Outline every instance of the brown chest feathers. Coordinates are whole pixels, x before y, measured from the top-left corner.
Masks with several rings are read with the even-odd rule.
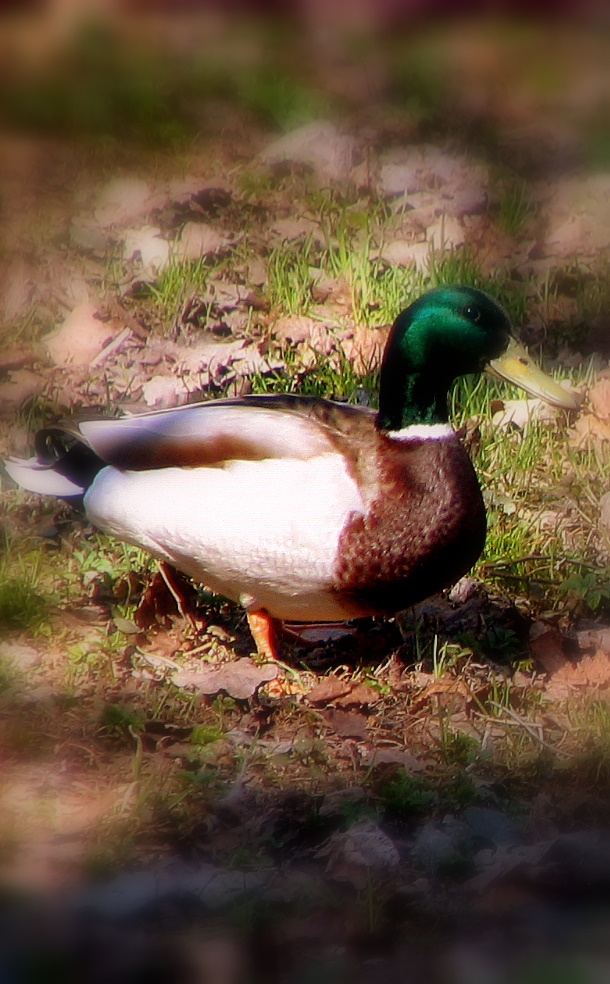
[[[452,584],[471,568],[483,549],[486,530],[485,510],[478,481],[472,465],[457,437],[440,440],[398,442],[379,435],[377,487],[368,515],[355,517],[345,528],[340,539],[335,583],[338,591],[348,596],[363,614],[389,613],[401,610]]]

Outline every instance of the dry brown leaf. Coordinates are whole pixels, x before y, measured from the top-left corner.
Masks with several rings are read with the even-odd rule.
[[[166,669],[168,659],[173,661],[173,657],[184,647],[184,634],[183,627],[178,623],[174,623],[170,628],[162,627],[158,625],[152,641],[149,646],[143,643],[138,647],[146,659],[152,656],[153,662],[157,660],[161,662],[165,661]]]
[[[289,679],[285,677],[278,677],[264,684],[263,691],[266,696],[273,698],[277,700],[281,700],[289,696],[296,695],[303,695],[305,692],[305,688],[301,682],[297,679]]]
[[[565,699],[574,688],[584,688],[598,690],[606,690],[610,685],[610,653],[598,649],[595,653],[583,656],[577,663],[565,661],[564,665],[551,675],[545,687],[546,694],[555,699]]]
[[[314,705],[323,705],[335,700],[348,694],[353,687],[353,684],[334,675],[330,675],[324,678],[309,691],[306,698],[308,703]]]
[[[134,613],[133,620],[140,629],[148,629],[153,625],[170,625],[171,617],[176,618],[178,614],[178,607],[175,600],[158,570],[150,584],[146,586],[139,604]]]
[[[559,413],[557,409],[550,406],[541,399],[518,399],[502,401],[502,409],[494,414],[492,420],[493,426],[497,429],[504,429],[511,423],[522,429],[532,421],[551,423],[557,420]]]
[[[421,179],[418,174],[418,161],[412,160],[406,163],[388,163],[383,165],[380,170],[379,189],[382,195],[390,197],[401,195],[410,194],[418,190],[421,186]]]
[[[9,374],[8,378],[0,384],[0,406],[5,410],[14,410],[20,407],[40,390],[45,382],[43,377],[26,369],[22,369]]]
[[[432,223],[428,227],[426,231],[426,241],[437,251],[447,249],[453,249],[462,245],[465,241],[465,235],[461,224],[456,217],[443,214]]]
[[[238,339],[231,341],[219,341],[211,339],[192,346],[175,346],[172,355],[178,366],[182,367],[188,371],[197,372],[208,367],[212,364],[223,366],[227,366],[239,359],[250,357],[255,346],[245,347],[244,339]]]
[[[308,693],[306,698],[307,702],[315,706],[322,706],[332,702],[338,707],[345,708],[360,705],[366,705],[374,703],[380,700],[380,693],[367,684],[355,684],[349,681],[331,675],[324,678]]]
[[[284,241],[292,241],[305,236],[311,236],[315,239],[322,241],[322,237],[319,224],[308,218],[303,217],[299,218],[283,218],[274,222],[270,230],[274,235]]]
[[[593,414],[583,414],[576,421],[573,428],[569,432],[569,442],[571,446],[579,449],[604,441],[610,441],[610,421],[603,420]]]
[[[388,264],[402,266],[414,266],[417,271],[427,272],[430,256],[430,242],[412,242],[402,239],[396,239],[385,244],[381,251],[381,256]]]
[[[257,664],[251,659],[247,657],[216,665],[206,664],[195,669],[183,669],[173,674],[172,681],[176,686],[187,689],[193,689],[203,694],[214,695],[223,692],[236,699],[243,700],[251,698],[262,684],[277,677],[279,673],[279,666],[274,663]]]
[[[0,371],[5,371],[18,369],[27,364],[34,362],[36,357],[33,349],[13,348],[0,353]]]
[[[269,358],[267,354],[260,352],[258,346],[254,343],[242,349],[237,355],[237,357],[232,363],[232,368],[240,375],[249,375],[255,373],[266,373],[284,368],[284,364],[281,360]]]
[[[215,278],[209,283],[206,291],[201,297],[201,301],[207,305],[212,305],[216,309],[223,312],[239,307],[243,308],[255,306],[260,299],[260,293],[253,290],[248,286],[219,278]]]
[[[423,688],[434,682],[436,679],[433,674],[414,669],[415,670],[407,670],[402,673],[408,678],[408,682],[411,688]]]
[[[274,326],[273,333],[278,340],[283,341],[290,341],[296,344],[306,341],[312,332],[315,325],[314,319],[304,316],[299,316],[293,315],[280,318],[276,322]]]
[[[456,192],[451,197],[447,203],[445,210],[446,214],[454,215],[459,218],[468,215],[474,215],[479,214],[485,211],[488,205],[488,196],[486,191],[481,187],[476,185]]]
[[[343,182],[349,180],[356,146],[354,138],[340,133],[333,123],[325,121],[314,121],[288,133],[273,142],[260,155],[261,159],[268,163],[280,163],[284,161],[293,161],[310,165],[320,180]]]
[[[407,749],[391,746],[387,747],[377,747],[372,749],[365,754],[362,759],[362,765],[366,768],[371,768],[380,765],[386,764],[391,765],[395,764],[402,766],[408,773],[423,771],[426,767],[424,762],[420,761]]]
[[[600,624],[595,628],[581,630],[576,633],[579,648],[581,651],[588,650],[594,650],[599,648],[610,653],[610,624]]]
[[[434,679],[425,689],[413,702],[411,706],[411,711],[416,711],[429,701],[431,697],[458,698],[469,703],[472,699],[472,695],[469,689],[462,679],[446,676],[439,679]]]
[[[610,684],[610,653],[600,648],[594,652],[583,656],[576,662],[570,661],[565,655],[563,638],[557,629],[539,622],[533,625],[530,634],[530,650],[547,675],[547,682],[545,686],[545,693],[555,699],[563,699],[568,696],[571,690],[576,687],[607,688]]]
[[[359,705],[369,705],[378,702],[381,698],[380,693],[372,687],[363,683],[354,686],[348,693],[341,697],[337,698],[336,703],[337,707],[347,707]]]
[[[103,228],[107,228],[113,225],[125,225],[145,216],[158,201],[147,182],[139,178],[127,177],[112,180],[101,192],[95,216],[97,224]]]
[[[71,364],[77,366],[88,366],[92,360],[101,350],[114,333],[114,326],[110,323],[104,323],[97,317],[98,309],[97,304],[86,302],[74,308],[60,327],[43,338],[43,342],[53,362],[57,365]]]
[[[333,729],[336,733],[342,737],[365,738],[367,734],[367,718],[362,714],[336,709],[328,709],[321,712],[321,716],[327,725]]]
[[[224,250],[230,245],[230,240],[212,226],[204,223],[188,222],[183,228],[179,238],[174,247],[174,255],[181,260],[192,260]]]
[[[586,250],[587,240],[587,225],[582,215],[572,215],[564,221],[557,224],[549,233],[546,240],[547,252],[554,257],[568,258]]]
[[[371,328],[364,326],[357,326],[341,339],[341,346],[347,358],[353,365],[356,372],[367,372],[376,367],[380,364],[381,358],[389,332],[389,327]]]
[[[160,408],[171,407],[177,404],[184,402],[189,393],[189,389],[182,378],[170,375],[156,375],[142,385],[142,394],[147,406]]]
[[[335,305],[340,304],[349,304],[351,300],[351,291],[346,281],[340,277],[332,277],[319,268],[309,268],[312,275],[311,294],[313,300],[318,305],[323,305],[326,303]]]
[[[595,415],[605,421],[610,419],[610,379],[601,379],[589,390],[589,398]]]
[[[134,622],[139,629],[146,629],[159,624],[167,626],[179,615],[194,621],[197,616],[197,593],[189,580],[178,571],[165,564],[164,573],[157,571],[143,593],[139,604],[134,614]]]

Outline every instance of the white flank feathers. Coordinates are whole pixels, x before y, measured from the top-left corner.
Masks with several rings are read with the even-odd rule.
[[[387,436],[395,440],[401,441],[418,440],[439,440],[451,437],[455,434],[454,428],[448,423],[438,423],[434,424],[418,424],[410,425],[399,430],[387,432]]]
[[[294,621],[328,621],[346,618],[346,613],[331,593],[339,537],[351,514],[364,512],[363,500],[340,455],[329,452],[305,461],[280,458],[257,461],[231,461],[223,467],[176,468],[142,471],[120,471],[111,467],[104,468],[96,477],[84,500],[89,519],[103,530],[145,548],[211,588],[235,600],[247,597],[250,608],[263,607],[273,616]]]

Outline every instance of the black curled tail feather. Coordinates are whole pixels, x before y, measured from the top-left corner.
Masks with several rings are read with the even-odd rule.
[[[105,465],[101,458],[86,444],[71,432],[60,427],[48,427],[40,430],[35,434],[34,445],[35,452],[41,464],[53,469],[57,473],[64,476],[82,487],[85,493],[98,473]]]

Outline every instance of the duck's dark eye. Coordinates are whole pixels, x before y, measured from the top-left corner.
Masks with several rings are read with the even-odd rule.
[[[481,318],[481,311],[477,306],[473,305],[468,305],[464,310],[464,315],[470,320],[474,322],[479,322]]]

